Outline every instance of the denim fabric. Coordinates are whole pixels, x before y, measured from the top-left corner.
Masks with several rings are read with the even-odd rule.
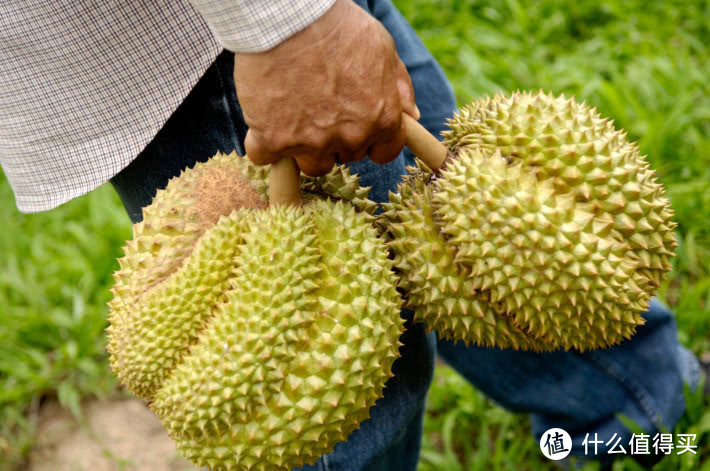
[[[699,374],[697,360],[677,343],[675,322],[670,312],[655,301],[646,315],[647,322],[631,340],[613,348],[581,354],[570,352],[542,354],[466,346],[445,341],[437,342],[440,355],[477,387],[498,403],[512,410],[533,412],[533,431],[538,437],[551,426],[564,428],[574,437],[574,453],[582,454],[581,442],[587,432],[609,440],[614,433],[624,434],[627,444],[630,433],[614,414],[620,413],[630,418],[651,434],[662,426],[670,429],[684,410],[682,383],[697,384]],[[218,149],[228,153],[234,149],[241,155],[246,128],[233,84],[231,54],[224,51],[155,138],[137,158],[111,181],[134,223],[142,219],[141,208],[149,204],[156,192],[184,168],[215,154]],[[402,311],[408,327],[403,337],[402,357],[393,365],[395,376],[386,384],[384,395],[371,410],[371,417],[330,453],[302,470],[381,470],[406,471],[416,469],[421,437],[425,396],[433,374],[436,340],[432,334],[426,334],[422,324],[411,324],[411,312]],[[456,106],[453,91],[440,68],[404,19],[388,0],[357,0],[358,4],[382,22],[394,38],[398,51],[411,76],[424,126],[437,136]],[[413,163],[412,154],[406,149],[395,161],[380,167],[367,160],[348,165],[359,174],[364,185],[372,186],[371,197],[377,201],[386,201],[389,190],[394,192],[406,165]]]
[[[699,379],[699,364],[690,352],[677,343],[675,321],[671,312],[655,300],[644,315],[646,322],[631,339],[611,348],[580,353],[568,352],[536,353],[476,347],[467,348],[461,343],[439,340],[438,353],[450,364],[481,391],[509,410],[532,413],[533,432],[538,440],[547,429],[555,427],[563,428],[573,437],[573,455],[584,456],[584,448],[582,444],[588,432],[592,440],[596,432],[606,443],[616,432],[624,445],[629,443],[631,433],[618,418],[617,414],[624,415],[652,435],[665,429],[671,430],[685,408],[683,386],[686,382],[694,389]],[[604,452],[599,454],[602,460],[612,457]]]

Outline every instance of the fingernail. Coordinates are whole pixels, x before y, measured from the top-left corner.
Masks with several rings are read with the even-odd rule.
[[[420,119],[421,115],[420,111],[416,104],[414,104],[414,108],[416,115],[415,117],[417,121],[418,120]]]

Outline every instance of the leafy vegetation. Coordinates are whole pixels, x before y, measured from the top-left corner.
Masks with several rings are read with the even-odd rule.
[[[40,399],[55,395],[61,404],[80,416],[80,397],[91,394],[103,394],[113,389],[115,384],[107,364],[103,331],[106,325],[106,303],[109,298],[110,278],[124,242],[130,235],[130,223],[113,190],[106,187],[51,212],[33,215],[21,215],[16,211],[11,190],[0,174],[0,220],[4,221],[6,229],[0,232],[0,363],[0,458],[0,468],[19,462],[31,443],[33,421]]]
[[[676,311],[681,341],[697,354],[710,349],[710,154],[710,2],[705,0],[682,1],[464,0],[395,0],[451,78],[461,105],[485,94],[522,89],[544,89],[571,95],[594,105],[637,141],[668,189],[677,217],[680,246],[673,271],[660,296]],[[0,174],[0,218],[8,229],[0,232],[0,470],[19,464],[31,444],[34,415],[43,397],[53,396],[79,416],[81,397],[105,394],[116,386],[107,365],[103,332],[111,275],[123,241],[130,235],[130,224],[111,188],[105,187],[48,213],[21,216],[16,210],[10,189]],[[420,470],[555,469],[539,453],[526,416],[511,414],[491,403],[449,368],[441,365],[430,392]],[[688,394],[688,409],[675,432],[698,434],[699,454],[666,457],[655,469],[710,469],[710,407],[701,395]],[[628,460],[614,464],[615,471],[642,469]]]

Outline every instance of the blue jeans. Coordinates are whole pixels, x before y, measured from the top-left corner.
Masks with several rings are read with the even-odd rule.
[[[478,388],[498,403],[512,410],[532,412],[533,433],[539,438],[545,430],[554,426],[567,430],[573,437],[573,454],[583,454],[582,442],[587,432],[608,440],[615,433],[622,435],[622,443],[628,443],[631,433],[617,418],[616,414],[624,414],[651,434],[664,427],[671,429],[684,410],[683,383],[696,385],[699,375],[697,360],[677,342],[675,321],[671,313],[655,301],[646,315],[646,323],[631,340],[612,348],[584,353],[564,352],[542,354],[466,346],[436,339],[433,334],[426,334],[422,324],[411,323],[411,312],[402,311],[408,327],[403,337],[402,357],[393,365],[394,375],[386,385],[384,395],[371,410],[371,417],[330,453],[303,470],[415,470],[418,458],[426,393],[432,378],[436,351]],[[162,188],[185,167],[206,159],[220,150],[228,152],[234,149],[243,156],[243,140],[247,130],[234,88],[232,54],[223,52],[153,140],[137,158],[111,181],[133,222],[142,220],[141,208],[150,203],[157,188]],[[357,0],[358,4],[382,22],[393,36],[399,53],[411,76],[423,125],[436,135],[444,128],[444,122],[455,110],[455,99],[451,87],[440,68],[404,19],[388,0]],[[371,197],[377,201],[386,201],[388,191],[394,191],[407,165],[413,162],[413,155],[407,149],[394,161],[381,167],[367,160],[350,164],[351,169],[359,174],[363,185],[372,186]]]

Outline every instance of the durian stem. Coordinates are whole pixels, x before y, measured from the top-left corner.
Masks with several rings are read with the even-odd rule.
[[[300,206],[302,203],[300,170],[297,167],[295,159],[289,157],[272,164],[270,171],[269,192],[270,204],[277,205],[287,205]]]
[[[447,157],[447,148],[441,143],[431,134],[417,121],[408,114],[403,113],[406,129],[406,145],[411,151],[433,171],[438,171],[444,163]]]

